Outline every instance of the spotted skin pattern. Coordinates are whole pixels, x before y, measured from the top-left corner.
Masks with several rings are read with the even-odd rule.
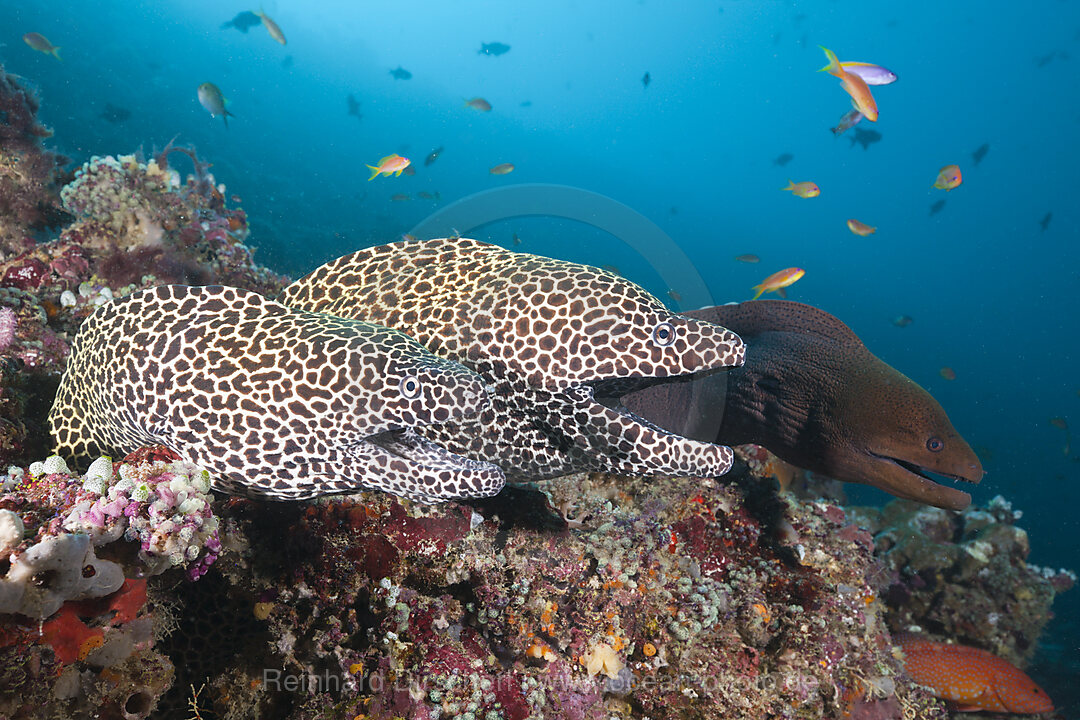
[[[728,447],[685,439],[638,419],[619,406],[618,397],[630,388],[661,379],[742,364],[746,350],[737,335],[717,325],[672,314],[657,298],[621,277],[593,267],[511,251],[464,237],[419,241],[405,241],[362,250],[330,262],[285,289],[280,301],[294,308],[377,322],[408,333],[437,355],[464,363],[491,383],[493,404],[476,419],[423,430],[425,435],[457,453],[498,464],[511,479],[538,479],[584,470],[640,475],[716,476],[729,470],[733,455]]]
[[[506,481],[498,467],[454,455],[419,435],[417,429],[478,414],[490,404],[482,378],[459,364],[438,358],[403,333],[365,322],[297,311],[248,291],[226,287],[163,286],[132,294],[102,306],[82,324],[49,418],[58,454],[79,463],[102,454],[124,454],[146,444],[162,444],[211,472],[216,487],[229,492],[280,499],[303,499],[326,494],[376,489],[424,502],[494,495]]]

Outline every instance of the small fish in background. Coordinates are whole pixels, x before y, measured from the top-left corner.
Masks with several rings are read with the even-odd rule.
[[[681,295],[677,290],[673,289],[669,289],[667,292],[667,296],[673,301],[677,303],[681,303],[683,299]]]
[[[1037,68],[1042,68],[1048,65],[1054,59],[1057,54],[1057,51],[1052,51],[1046,55],[1034,59]]]
[[[424,163],[425,167],[429,166],[435,162],[439,157],[444,150],[444,146],[440,146],[429,153],[426,157]]]
[[[893,318],[891,321],[892,324],[897,327],[903,328],[907,327],[912,324],[913,320],[912,316],[905,315],[901,315]]]
[[[1053,426],[1064,431],[1066,436],[1065,444],[1063,448],[1063,453],[1066,457],[1070,454],[1071,448],[1071,434],[1065,417],[1057,416],[1049,419],[1049,423]]]
[[[369,182],[379,175],[383,175],[388,177],[391,175],[400,176],[410,163],[409,159],[396,154],[392,154],[381,158],[377,166],[365,165],[372,171],[372,175],[368,179]]]
[[[512,236],[512,242],[513,246],[520,246],[523,241],[515,231]]]
[[[842,116],[837,126],[829,129],[835,136],[839,136],[847,130],[853,127],[861,121],[863,116],[857,109],[853,109]]]
[[[508,45],[498,42],[491,43],[483,43],[478,53],[479,54],[494,56],[500,56],[510,51],[511,47]]]
[[[415,166],[410,163],[410,164],[405,167],[403,171],[403,174],[408,177],[415,176],[416,172]]]
[[[760,262],[760,258],[754,254],[742,254],[740,255],[736,255],[734,259],[739,262],[751,264],[755,264]]]
[[[350,116],[354,116],[359,120],[361,120],[363,116],[360,112],[360,103],[352,93],[347,96],[347,114]]]
[[[990,148],[989,143],[984,143],[971,153],[974,166],[978,166],[987,154]]]
[[[254,13],[259,17],[262,24],[263,24],[271,38],[283,46],[287,44],[286,38],[277,23],[261,10]]]
[[[493,109],[490,103],[483,98],[479,97],[476,97],[465,101],[465,106],[481,112],[489,112]]]
[[[197,94],[200,104],[214,117],[221,115],[226,128],[228,127],[227,118],[236,116],[225,108],[227,101],[218,87],[211,82],[205,82],[198,87]]]
[[[1038,221],[1042,232],[1046,231],[1052,219],[1052,212],[1047,212],[1043,218]]]
[[[962,184],[962,174],[958,165],[948,165],[941,168],[935,181],[933,187],[939,189],[943,189],[948,192]]]
[[[283,58],[281,62],[281,67],[285,69],[289,69],[293,67],[295,63],[294,57],[290,54]]]
[[[847,219],[847,226],[852,233],[861,236],[867,236],[875,233],[877,228],[868,225],[856,219]]]
[[[944,366],[939,369],[939,374],[944,380],[951,381],[955,380],[957,376],[955,371],[950,367]]]
[[[645,73],[641,79],[644,88],[647,88],[651,81],[651,76],[649,72],[645,72]]]
[[[411,200],[411,195],[404,193],[398,193],[391,196],[390,200],[393,202],[402,202]]]
[[[819,46],[825,53],[830,62],[820,71],[826,72],[840,79],[842,88],[848,93],[852,100],[853,107],[858,110],[869,121],[876,122],[879,116],[878,109],[875,101],[867,83],[859,75],[845,70],[833,52],[823,46]]]
[[[389,74],[397,80],[408,80],[413,77],[412,73],[406,70],[399,65],[397,68],[389,71]]]
[[[441,200],[441,193],[437,191],[433,193],[426,191],[421,191],[417,193],[417,198],[420,199],[432,201],[436,201]]]
[[[930,206],[929,215],[932,216],[940,212],[944,209],[946,202],[944,199],[939,199]]]
[[[514,171],[515,167],[513,163],[502,163],[490,168],[489,173],[495,175],[505,175]]]
[[[49,40],[39,33],[35,32],[24,33],[23,39],[26,44],[34,50],[53,56],[58,60],[62,60],[59,54],[60,47],[52,44]]]
[[[131,111],[125,108],[117,106],[107,102],[105,109],[100,113],[99,117],[113,124],[120,124],[128,120],[131,116]]]
[[[869,63],[859,62],[850,62],[847,61],[839,63],[845,72],[854,74],[861,78],[868,86],[882,86],[891,84],[897,81],[898,78],[897,74],[881,66]],[[821,70],[826,72],[829,66],[827,66]]]
[[[417,242],[417,236],[410,234],[406,233],[401,235],[401,240],[409,242]]]
[[[532,101],[528,100],[524,101],[522,101],[519,106],[524,108],[528,108],[532,106]]]
[[[786,298],[785,288],[791,285],[804,276],[805,272],[803,269],[794,267],[782,270],[775,273],[766,278],[763,282],[752,287],[756,292],[752,300],[758,299],[763,293],[770,292],[776,292],[781,298]]]
[[[859,127],[854,127],[854,135],[850,138],[852,149],[856,144],[861,145],[864,150],[868,150],[870,146],[881,141],[883,137],[880,133],[875,130],[866,130]]]
[[[609,273],[622,277],[623,275],[620,268],[618,266],[611,264],[603,264],[599,266],[603,270]]]
[[[804,181],[796,183],[789,179],[788,186],[782,189],[782,191],[788,191],[792,192],[794,196],[802,198],[812,198],[820,196],[820,189],[816,184],[810,181]]]
[[[241,32],[246,34],[251,27],[261,24],[262,20],[256,13],[249,11],[242,11],[236,15],[233,19],[222,24],[220,29],[227,29],[232,27]]]
[[[793,158],[793,154],[789,153],[782,153],[773,160],[773,164],[782,167],[787,165]]]

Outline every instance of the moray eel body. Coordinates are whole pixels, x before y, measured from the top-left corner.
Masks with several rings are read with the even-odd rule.
[[[629,281],[597,268],[515,252],[465,238],[400,242],[359,251],[324,265],[285,289],[280,301],[293,308],[377,322],[410,334],[434,353],[473,368],[492,385],[493,408],[475,421],[426,430],[427,436],[468,457],[496,462],[514,479],[538,479],[586,469],[636,475],[673,474],[704,477],[724,474],[734,458],[729,447],[692,441],[643,422],[620,408],[615,401],[622,392],[648,382],[741,364],[744,345],[736,335],[723,327],[670,313],[660,301]]]
[[[301,499],[332,493],[377,489],[425,502],[497,494],[506,479],[497,467],[454,455],[420,436],[415,429],[481,413],[489,403],[482,378],[459,364],[437,358],[404,334],[364,322],[300,312],[247,291],[224,287],[163,286],[127,296],[100,307],[81,327],[49,418],[59,454],[77,462],[102,454],[127,453],[145,444],[162,444],[211,472],[218,489],[280,499]]]
[[[693,311],[688,316],[717,323],[738,332],[748,346],[745,365],[702,380],[703,388],[692,383],[670,384],[641,390],[623,399],[631,411],[661,426],[697,439],[732,444],[757,443],[793,465],[845,481],[871,484],[893,495],[957,511],[971,504],[969,494],[934,482],[926,473],[930,472],[977,484],[984,473],[978,458],[952,425],[943,409],[923,388],[873,355],[847,326],[828,313],[803,304],[786,301],[753,301]]]

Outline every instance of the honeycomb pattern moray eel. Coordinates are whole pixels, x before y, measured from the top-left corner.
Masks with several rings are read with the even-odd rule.
[[[982,710],[1001,713],[1040,714],[1054,711],[1053,703],[1044,691],[1022,671],[1007,661],[982,649],[933,641],[919,636],[904,634],[895,639],[905,654],[905,667],[909,675],[918,683],[932,688],[936,696],[956,705],[959,711],[973,711]]]
[[[515,252],[464,237],[421,241],[409,240],[362,250],[330,262],[285,289],[280,301],[296,309],[373,321],[406,332],[436,354],[471,367],[493,386],[493,406],[477,419],[425,430],[427,437],[458,453],[500,465],[511,479],[535,479],[586,469],[636,475],[672,474],[703,477],[721,475],[729,469],[734,455],[728,447],[690,440],[648,424],[616,407],[612,399],[642,383],[739,365],[743,362],[744,344],[733,332],[714,324],[673,314],[658,299],[622,277],[588,266]]]
[[[977,484],[983,476],[983,468],[971,448],[956,431],[938,402],[917,384],[872,354],[846,325],[828,313],[800,303],[769,300],[719,306],[686,313],[693,318],[717,323],[738,332],[748,347],[745,365],[693,382],[658,385],[625,396],[623,400],[632,413],[689,438],[727,444],[757,443],[793,465],[845,481],[871,484],[893,495],[957,511],[970,505],[969,493],[934,482],[928,472]]]
[[[126,453],[146,444],[162,444],[213,473],[218,489],[279,499],[296,499],[376,488],[423,502],[492,495],[501,489],[506,479],[496,466],[459,457],[418,435],[416,429],[481,413],[489,404],[483,379],[459,364],[438,358],[402,333],[364,322],[300,312],[247,291],[224,287],[165,286],[139,292],[101,306],[81,327],[49,418],[59,454],[77,462],[104,453]]]

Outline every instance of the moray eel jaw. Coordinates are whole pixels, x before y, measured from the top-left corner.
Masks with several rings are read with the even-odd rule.
[[[968,469],[967,475],[938,471],[909,462],[899,458],[868,452],[865,457],[872,468],[873,484],[895,496],[924,503],[951,510],[962,510],[970,505],[971,499],[969,494],[958,489],[942,485],[931,478],[930,473],[941,475],[955,481],[974,483],[980,482],[983,474],[981,466]]]
[[[452,497],[485,497],[499,493],[506,481],[501,469],[490,463],[469,459],[451,452],[425,438],[412,428],[384,432],[368,437],[363,444],[364,448],[356,453],[360,457],[373,461],[386,470],[389,482],[408,482],[412,488],[409,497],[419,502],[431,504],[446,501],[448,492]]]

